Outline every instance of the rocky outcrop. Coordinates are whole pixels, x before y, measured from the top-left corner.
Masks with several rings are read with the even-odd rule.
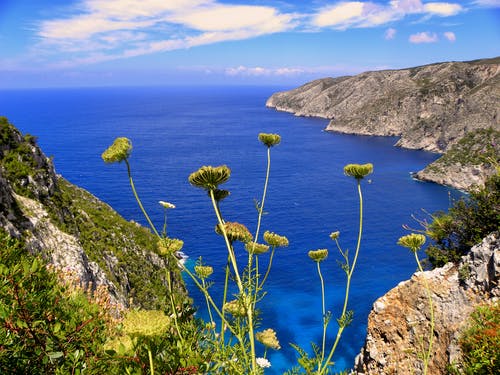
[[[95,288],[101,285],[106,286],[112,300],[127,306],[132,300],[132,305],[147,308],[162,308],[165,302],[163,297],[166,289],[165,269],[168,265],[156,253],[157,239],[150,231],[135,223],[126,221],[110,207],[86,191],[75,186],[56,174],[51,160],[46,157],[36,143],[36,139],[29,135],[22,135],[5,117],[0,117],[0,227],[11,236],[19,239],[32,254],[39,255],[58,268],[69,271],[80,280],[83,286]],[[174,280],[178,290],[184,290],[181,280]]]
[[[425,167],[422,171],[417,172],[414,176],[421,180],[434,182],[463,190],[470,190],[475,186],[483,185],[487,178],[496,173],[496,166],[500,165],[500,131],[490,128],[488,129],[480,129],[469,133],[464,137],[442,156],[439,159]]]
[[[369,316],[366,342],[361,352],[356,359],[355,374],[422,374],[423,365],[418,355],[427,348],[430,325],[430,311],[424,281],[425,279],[430,287],[434,310],[435,323],[434,330],[434,340],[428,374],[446,374],[447,365],[458,360],[460,356],[458,341],[461,331],[467,323],[467,319],[476,306],[489,301],[500,296],[500,233],[493,233],[484,239],[481,244],[474,246],[468,255],[464,257],[459,265],[448,264],[435,270],[415,273],[410,280],[404,281],[375,302]]]
[[[400,136],[397,146],[439,152],[445,151],[470,131],[491,127],[500,129],[500,58],[470,62],[454,62],[435,64],[407,69],[366,72],[352,77],[327,78],[314,81],[293,90],[273,94],[267,101],[266,106],[293,113],[299,116],[315,116],[330,119],[327,130],[354,134],[392,136]]]

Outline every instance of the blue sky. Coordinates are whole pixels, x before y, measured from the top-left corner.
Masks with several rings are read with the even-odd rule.
[[[410,0],[336,1],[259,0],[255,1],[225,0],[0,0],[0,88],[134,85],[223,84],[280,84],[293,86],[319,77],[357,74],[362,71],[408,67],[443,61],[463,61],[500,55],[500,0],[440,1]]]

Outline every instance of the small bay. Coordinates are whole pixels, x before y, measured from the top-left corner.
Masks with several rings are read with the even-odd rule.
[[[254,233],[257,219],[254,199],[261,200],[266,166],[266,149],[257,139],[259,132],[280,133],[283,142],[271,150],[271,175],[262,228],[288,236],[290,247],[278,249],[266,289],[267,294],[259,306],[262,310],[260,329],[275,328],[282,347],[280,351],[268,353],[272,366],[268,374],[279,374],[296,363],[296,354],[288,343],[297,343],[310,352],[310,341],[320,344],[322,329],[320,286],[315,264],[306,255],[310,249],[329,248],[330,254],[322,269],[326,284],[327,306],[333,317],[329,330],[329,342],[333,341],[336,330],[335,319],[341,310],[346,277],[336,262],[340,257],[329,237],[330,232],[340,230],[340,244],[354,252],[358,226],[358,199],[355,180],[343,175],[343,165],[350,163],[374,163],[374,173],[362,185],[365,208],[364,230],[358,267],[354,274],[349,308],[354,310],[354,322],[346,331],[334,359],[337,370],[350,367],[364,342],[367,317],[374,301],[416,270],[413,257],[408,251],[396,245],[397,239],[408,232],[402,228],[403,223],[420,229],[412,214],[425,219],[425,211],[445,210],[461,193],[442,186],[412,180],[410,172],[419,170],[437,158],[436,154],[393,147],[398,138],[358,136],[324,132],[328,120],[296,117],[264,107],[265,101],[273,93],[290,87],[214,87],[152,87],[7,90],[0,91],[0,113],[23,132],[37,136],[43,151],[53,157],[56,170],[71,182],[86,189],[110,205],[127,219],[146,224],[129,188],[125,165],[105,165],[99,155],[119,136],[129,137],[133,144],[131,164],[137,190],[158,228],[163,224],[163,211],[157,201],[162,200],[175,204],[177,208],[168,212],[168,235],[185,240],[184,252],[190,256],[190,266],[200,257],[215,269],[213,291],[219,301],[227,253],[222,239],[214,231],[216,219],[206,192],[188,185],[188,175],[203,165],[228,165],[232,171],[230,181],[222,187],[232,192],[220,205],[226,220],[242,222]],[[204,316],[204,300],[188,280],[189,289],[200,314]],[[246,254],[241,246],[236,249],[243,264]]]

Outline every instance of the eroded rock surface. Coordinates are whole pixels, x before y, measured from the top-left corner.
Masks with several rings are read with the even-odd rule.
[[[481,244],[474,246],[458,266],[451,263],[435,270],[415,273],[410,280],[404,281],[375,302],[369,316],[366,342],[361,352],[356,359],[355,374],[422,374],[423,364],[418,355],[427,349],[430,325],[430,312],[425,280],[430,285],[435,321],[432,353],[428,374],[446,374],[446,366],[460,358],[458,340],[460,333],[464,327],[470,314],[476,306],[489,301],[500,296],[500,240],[499,233],[493,233],[484,239]]]

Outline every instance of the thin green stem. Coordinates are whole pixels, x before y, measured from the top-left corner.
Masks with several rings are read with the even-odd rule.
[[[434,333],[434,313],[432,297],[429,285],[424,275],[423,277],[424,283],[429,303],[430,313],[430,323],[429,344],[428,349],[426,354],[424,354],[424,375],[426,375],[428,370],[429,361],[431,356],[433,343]],[[420,261],[418,257],[417,251],[414,252],[415,257],[418,267],[419,271],[423,273],[424,272]]]
[[[184,342],[184,339],[182,335],[178,325],[177,315],[177,311],[173,297],[173,292],[171,276],[171,272],[167,269],[167,280],[169,292],[169,297],[172,310],[172,315],[174,319],[174,324],[176,328],[177,333],[182,342]]]
[[[344,319],[346,315],[350,290],[350,286],[352,275],[354,271],[359,253],[362,235],[363,225],[363,200],[360,182],[357,178],[357,185],[359,200],[359,224],[357,244],[355,253],[352,265],[347,273],[347,278],[346,289],[342,311],[341,315],[341,319]],[[342,333],[346,326],[343,325],[339,327],[335,341],[329,354],[324,364],[324,365],[318,373],[319,374],[324,372],[328,364],[331,360],[340,340]]]
[[[230,267],[230,263],[229,254],[228,257],[225,270],[225,278],[223,294],[222,308],[221,309],[223,316],[225,315],[225,305],[227,301],[227,295],[229,280]],[[224,344],[224,325],[221,325],[221,330],[220,335],[221,343]]]
[[[320,262],[317,262],[317,269],[321,284],[322,307],[323,332],[322,342],[322,346],[321,363],[323,362],[325,353],[326,339],[327,321],[326,317],[325,300],[325,293],[324,280],[322,275],[320,266]],[[320,365],[319,368],[321,367]]]
[[[152,222],[149,216],[144,208],[140,199],[137,193],[132,177],[131,172],[130,165],[127,159],[125,159],[125,163],[126,163],[129,180],[134,196],[136,200],[148,223],[155,234],[158,238],[162,238],[161,237]]]
[[[273,246],[270,257],[266,273],[264,276],[264,277],[261,282],[259,287],[262,289],[264,284],[268,277],[271,269],[272,264],[275,251],[276,247],[274,246]]]
[[[206,294],[204,292],[204,296],[206,300],[208,313],[209,314],[210,322],[212,325],[213,327],[214,321],[211,310],[209,302]],[[203,289],[207,291],[208,294],[208,291],[206,283],[204,279],[202,279],[202,283]]]
[[[148,350],[148,356],[150,365],[150,369],[151,375],[154,375],[154,368],[152,354],[151,350],[148,345],[147,352]]]

